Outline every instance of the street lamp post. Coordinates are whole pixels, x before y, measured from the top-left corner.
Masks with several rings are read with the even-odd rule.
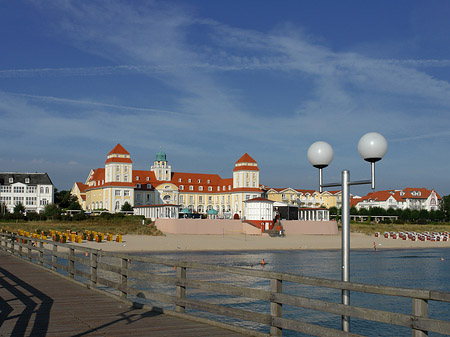
[[[334,156],[333,148],[327,143],[322,141],[314,142],[309,148],[307,153],[307,157],[310,163],[315,167],[319,169],[319,188],[321,193],[325,187],[341,187],[342,195],[342,240],[341,245],[342,267],[342,281],[346,282],[350,282],[350,200],[350,185],[357,185],[370,184],[373,190],[375,187],[375,162],[381,160],[387,151],[387,140],[380,134],[375,132],[371,132],[364,135],[360,140],[358,144],[358,151],[362,158],[371,163],[371,179],[360,181],[350,181],[350,173],[347,169],[342,171],[341,179],[341,183],[323,184],[323,177],[322,170],[330,164]],[[349,290],[343,289],[341,295],[342,304],[346,305],[350,305],[350,295]],[[342,315],[342,331],[350,332],[350,322],[349,317]]]

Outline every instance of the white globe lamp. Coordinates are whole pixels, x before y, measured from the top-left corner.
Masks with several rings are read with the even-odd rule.
[[[386,153],[388,145],[386,139],[380,134],[376,132],[369,132],[362,137],[359,141],[358,146],[358,151],[361,157],[365,160],[372,163],[376,162],[382,159]]]
[[[310,163],[315,167],[321,169],[327,167],[332,161],[334,156],[334,152],[331,146],[327,143],[323,141],[319,141],[312,144],[309,148],[307,153],[307,157]]]

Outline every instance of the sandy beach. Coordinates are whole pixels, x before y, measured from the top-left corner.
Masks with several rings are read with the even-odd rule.
[[[341,235],[292,235],[281,238],[277,237],[262,236],[238,234],[234,235],[194,235],[168,234],[164,236],[124,235],[122,243],[105,241],[100,243],[92,242],[83,242],[81,246],[109,251],[130,253],[132,252],[175,251],[224,251],[247,250],[280,250],[341,249]],[[422,248],[450,248],[450,242],[415,241],[375,237],[357,233],[351,233],[351,249],[361,249],[374,250],[374,241],[378,250],[387,249]]]

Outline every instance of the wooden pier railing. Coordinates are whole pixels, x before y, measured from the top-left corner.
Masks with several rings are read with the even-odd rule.
[[[283,305],[307,309],[322,313],[333,314],[339,317],[343,315],[364,320],[411,328],[412,336],[427,336],[429,331],[450,336],[450,322],[428,317],[429,301],[450,303],[450,292],[373,285],[325,279],[261,270],[252,268],[230,267],[164,259],[148,256],[139,256],[101,251],[84,247],[80,245],[59,243],[45,240],[0,233],[0,249],[49,269],[86,286],[100,290],[131,304],[144,306],[150,309],[229,329],[252,336],[281,336],[283,330],[291,330],[317,336],[358,336],[354,334],[323,326],[283,316]],[[393,312],[326,301],[291,293],[283,292],[284,284],[319,287],[327,291],[331,289],[407,298],[411,301],[411,314]],[[233,308],[225,299],[212,303],[204,296],[196,296],[207,292],[217,299],[224,295],[240,299]],[[257,302],[258,309],[249,309],[250,305],[238,305],[252,301]],[[258,287],[254,287],[254,279],[261,280]],[[202,272],[196,277],[192,277],[194,271]],[[150,269],[146,266],[158,266]]]

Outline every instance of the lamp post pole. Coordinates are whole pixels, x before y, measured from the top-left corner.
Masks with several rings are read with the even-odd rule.
[[[380,160],[385,154],[387,150],[387,142],[383,136],[375,132],[371,132],[363,136],[358,143],[358,150],[362,158],[371,163],[371,179],[367,180],[350,182],[350,172],[347,170],[343,170],[341,176],[341,183],[323,184],[323,178],[322,169],[328,166],[333,159],[334,153],[332,148],[328,143],[320,141],[312,144],[308,150],[307,158],[313,166],[319,169],[319,188],[321,193],[324,187],[341,187],[342,199],[341,205],[342,211],[342,227],[341,250],[341,280],[345,282],[350,282],[350,185],[357,185],[370,184],[373,190],[375,187],[375,162]],[[350,305],[350,291],[346,289],[342,289],[341,294],[341,303],[345,305]],[[350,332],[350,320],[349,316],[342,315],[342,330],[346,332]]]

